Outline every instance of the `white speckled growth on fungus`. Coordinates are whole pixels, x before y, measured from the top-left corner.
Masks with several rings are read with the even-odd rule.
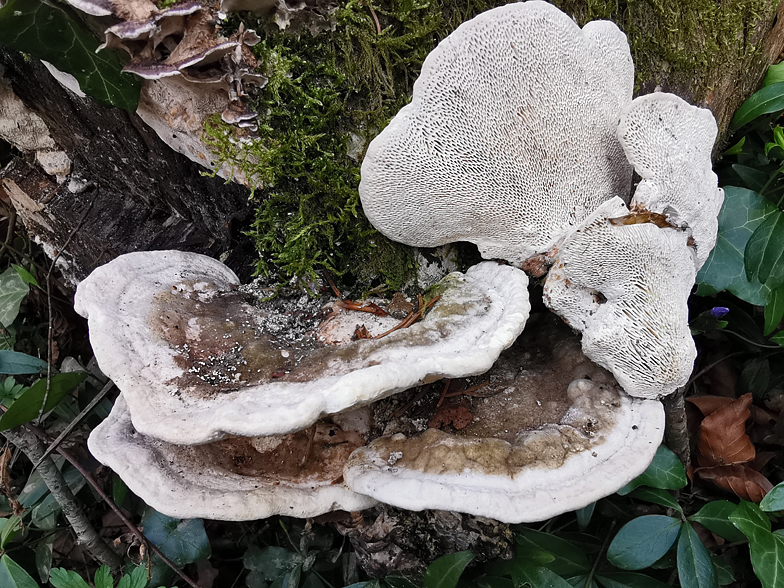
[[[594,21],[581,30],[570,17],[548,3],[534,0],[492,9],[461,25],[430,53],[414,86],[412,102],[401,110],[381,134],[373,140],[363,161],[360,188],[363,210],[374,226],[391,239],[415,246],[432,247],[455,241],[473,241],[485,258],[501,258],[517,264],[546,251],[604,201],[616,196],[628,198],[632,172],[616,136],[619,115],[632,99],[633,65],[625,36],[612,22]]]
[[[256,436],[286,433],[306,428],[324,414],[332,414],[384,397],[427,381],[478,374],[490,368],[500,353],[518,337],[528,316],[527,278],[522,271],[488,261],[472,268],[465,274],[450,274],[442,283],[442,297],[420,322],[382,338],[358,340],[342,346],[328,346],[311,337],[294,344],[265,331],[265,304],[252,308],[237,291],[238,279],[225,265],[205,256],[173,251],[127,253],[95,271],[77,288],[75,309],[88,319],[91,343],[101,370],[115,381],[128,403],[137,431],[176,444],[199,444],[229,435]]]
[[[642,179],[635,192],[631,205],[640,204],[649,211],[666,215],[669,223],[690,230],[696,252],[697,271],[703,265],[716,242],[718,227],[717,219],[724,199],[724,191],[717,186],[717,178],[712,169],[711,155],[717,133],[717,125],[711,111],[690,105],[676,95],[665,93],[653,93],[635,99],[622,115],[618,131],[618,137],[628,159]]]
[[[696,276],[693,250],[687,246],[688,232],[672,228],[661,228],[652,223],[616,224],[612,221],[629,216],[629,210],[619,198],[605,203],[576,231],[565,240],[543,288],[545,303],[571,326],[582,333],[582,350],[593,361],[611,371],[626,392],[634,397],[655,398],[671,393],[687,382],[697,352],[689,329],[687,300]]]
[[[472,423],[452,433],[432,428],[418,435],[391,434],[355,450],[346,464],[344,478],[349,488],[387,503],[412,510],[433,509],[453,510],[513,523],[538,521],[583,507],[615,491],[645,470],[660,444],[664,428],[664,412],[661,402],[631,398],[621,392],[613,377],[585,359],[575,336],[544,323],[534,323],[483,378],[490,381],[482,390],[483,398],[471,398]]]
[[[348,489],[340,479],[344,463],[353,448],[362,443],[358,435],[333,424],[324,424],[311,436],[306,432],[278,438],[227,439],[211,445],[177,446],[143,435],[134,429],[125,400],[120,395],[111,413],[89,436],[88,445],[92,454],[119,475],[132,491],[155,509],[169,516],[181,518],[203,518],[234,521],[262,519],[274,515],[309,517],[340,509],[353,511],[371,507],[376,501]]]

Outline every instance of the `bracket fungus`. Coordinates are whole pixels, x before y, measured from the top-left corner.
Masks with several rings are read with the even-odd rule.
[[[413,99],[372,142],[362,163],[360,193],[364,212],[374,226],[391,239],[418,247],[432,247],[455,241],[475,242],[484,257],[505,259],[518,264],[549,249],[602,202],[616,196],[628,196],[631,184],[631,169],[615,136],[621,111],[632,101],[633,67],[625,35],[612,23],[597,20],[580,29],[571,18],[549,4],[535,0],[492,9],[461,25],[429,54],[414,87]]]
[[[310,430],[279,437],[244,438],[236,437],[200,446],[177,446],[139,433],[134,429],[126,403],[120,395],[111,413],[91,434],[88,441],[90,451],[98,460],[112,468],[141,499],[161,512],[173,517],[190,518],[199,517],[224,520],[254,520],[278,514],[299,517],[312,517],[337,509],[360,510],[376,504],[373,499],[353,492],[341,481],[344,463],[353,449],[363,444],[362,433],[337,423],[317,422]]]
[[[672,95],[660,93],[632,99],[633,66],[625,36],[614,24],[598,20],[581,28],[552,5],[534,0],[493,9],[460,26],[427,57],[411,101],[371,143],[362,166],[360,192],[363,208],[371,222],[388,237],[415,246],[434,246],[457,240],[475,242],[484,258],[500,257],[540,277],[554,263],[547,289],[548,305],[584,334],[583,349],[590,358],[611,370],[628,394],[651,398],[669,394],[687,380],[696,353],[688,330],[686,302],[697,271],[714,245],[723,194],[711,169],[711,153],[717,126],[709,110],[697,108]],[[631,199],[631,167],[643,178]],[[617,224],[646,223],[633,229],[609,228]]]
[[[660,444],[664,428],[664,409],[659,401],[636,399],[623,394],[613,378],[582,355],[577,338],[545,320],[533,324],[481,379],[490,381],[472,407],[473,421],[451,433],[432,428],[418,435],[393,434],[379,438],[353,452],[346,465],[344,477],[349,488],[388,504],[412,510],[435,509],[453,510],[513,523],[538,521],[582,507],[617,490],[646,469]]]
[[[526,295],[527,278],[521,270],[486,261],[463,274],[450,274],[439,286],[441,298],[420,322],[379,339],[362,339],[342,345],[325,345],[306,332],[298,340],[277,338],[263,326],[276,318],[262,305],[256,309],[244,301],[235,275],[224,265],[208,257],[174,251],[129,253],[95,270],[77,289],[75,309],[88,319],[91,342],[100,367],[124,393],[136,431],[175,444],[201,444],[232,434],[249,437],[288,433],[308,427],[322,415],[333,414],[403,390],[426,381],[481,373],[490,368],[499,354],[515,340],[523,328],[530,308]]]

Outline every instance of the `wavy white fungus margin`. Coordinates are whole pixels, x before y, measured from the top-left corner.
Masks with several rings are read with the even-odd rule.
[[[635,99],[624,111],[618,129],[618,137],[628,159],[642,179],[634,193],[632,204],[641,204],[649,211],[666,215],[669,223],[690,230],[696,252],[696,270],[700,269],[716,243],[718,228],[718,216],[724,200],[724,191],[718,187],[718,180],[712,169],[711,155],[717,133],[717,125],[711,111],[688,104],[677,96],[667,93],[652,93]]]
[[[485,258],[501,258],[517,264],[546,251],[604,201],[616,196],[628,198],[632,172],[616,136],[619,114],[631,102],[634,74],[626,36],[610,21],[592,21],[581,30],[570,17],[548,3],[535,0],[492,9],[461,25],[430,53],[415,84],[412,100],[370,144],[362,166],[359,190],[364,211],[372,224],[389,238],[414,246],[430,247],[456,241],[473,241]]]
[[[236,521],[260,519],[275,515],[282,515],[306,518],[341,509],[351,511],[361,510],[374,505],[375,500],[349,490],[343,483],[321,482],[303,482],[295,484],[242,475],[204,464],[195,455],[199,447],[178,447],[141,434],[134,429],[125,400],[120,395],[110,415],[91,433],[88,441],[90,452],[102,463],[108,466],[147,504],[166,515],[179,518],[201,518]]]
[[[582,334],[582,350],[591,360],[611,371],[625,391],[632,396],[643,398],[657,398],[671,393],[686,383],[693,367],[696,350],[689,328],[687,300],[696,276],[694,251],[687,246],[688,232],[672,228],[661,228],[652,223],[614,224],[611,219],[624,219],[630,212],[620,198],[603,203],[588,219],[583,226],[568,237],[560,247],[559,255],[549,273],[544,288],[544,299],[547,306]]]
[[[313,382],[274,381],[211,393],[208,385],[191,394],[172,383],[185,374],[175,361],[178,351],[155,335],[150,324],[155,298],[182,287],[192,288],[196,296],[211,296],[237,288],[238,279],[225,265],[205,256],[174,251],[128,253],[95,270],[76,290],[75,309],[88,319],[91,343],[101,370],[116,383],[128,402],[135,428],[142,433],[176,444],[200,444],[231,434],[250,437],[286,433],[303,429],[325,414],[333,414],[441,377],[455,378],[484,373],[522,331],[530,310],[527,293],[528,278],[521,270],[491,262],[480,263],[463,274],[451,274],[442,282],[446,287],[440,299],[422,321],[377,340],[359,340],[342,349],[351,349],[354,355],[344,352],[328,365],[326,376]]]
[[[488,517],[509,523],[535,522],[581,508],[616,491],[643,472],[651,462],[663,436],[665,418],[662,404],[657,401],[636,399],[620,394],[610,403],[594,397],[588,402],[594,406],[581,415],[567,413],[564,421],[589,419],[592,412],[611,412],[613,424],[609,431],[599,431],[601,438],[586,449],[573,453],[556,467],[548,465],[547,450],[539,452],[541,459],[523,467],[505,468],[514,445],[538,444],[542,435],[555,434],[558,427],[522,434],[520,442],[513,444],[497,439],[472,440],[445,435],[431,429],[424,434],[434,438],[426,455],[420,454],[411,465],[404,465],[408,442],[404,436],[381,438],[353,452],[344,470],[345,483],[355,491],[395,506],[412,510],[445,509]],[[570,386],[569,395],[579,403],[582,396],[592,396],[594,384],[588,380],[576,380]]]

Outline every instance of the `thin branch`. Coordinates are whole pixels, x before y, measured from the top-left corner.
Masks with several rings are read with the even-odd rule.
[[[53,335],[53,326],[51,284],[51,275],[63,251],[69,246],[72,239],[81,228],[86,220],[94,205],[98,196],[97,190],[79,221],[70,233],[64,244],[60,247],[51,263],[46,276],[48,319],[47,367],[46,388],[43,400],[36,420],[37,424],[41,423],[50,392],[51,388]]]
[[[183,571],[166,556],[160,550],[157,546],[149,541],[138,528],[122,511],[104,491],[103,489],[86,469],[68,452],[61,447],[57,447],[56,451],[68,461],[85,479],[95,490],[99,495],[123,522],[139,541],[160,558],[162,562],[170,568],[184,581],[193,588],[200,588],[192,579],[185,575]],[[48,436],[39,428],[34,425],[28,423],[25,427],[44,442],[48,442]],[[0,410],[5,408],[0,405]]]
[[[43,456],[39,462],[35,463],[33,467],[33,471],[37,469],[43,459],[47,458],[73,430],[106,395],[114,386],[114,382],[110,380],[106,383],[102,389],[82,411],[69,424],[63,431],[47,448]]]
[[[726,333],[731,334],[750,344],[761,348],[774,349],[784,351],[784,349],[779,345],[769,345],[761,344],[751,340],[740,334],[736,332],[727,329],[723,329],[722,332]]]
[[[663,403],[666,417],[665,424],[665,440],[667,445],[678,457],[686,468],[688,469],[691,464],[690,440],[685,409],[684,394],[686,386],[677,389],[672,395],[663,398]]]
[[[123,564],[121,559],[97,533],[90,523],[54,462],[49,458],[41,461],[44,451],[43,445],[33,432],[23,427],[5,431],[2,434],[28,456],[32,463],[41,462],[39,472],[49,490],[76,534],[78,542],[84,545],[94,558],[101,563],[107,565],[114,570],[120,569]]]

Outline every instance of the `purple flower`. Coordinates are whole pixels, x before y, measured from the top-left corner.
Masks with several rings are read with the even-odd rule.
[[[717,319],[719,319],[723,317],[729,313],[730,309],[726,307],[713,307],[710,312],[711,316]]]

